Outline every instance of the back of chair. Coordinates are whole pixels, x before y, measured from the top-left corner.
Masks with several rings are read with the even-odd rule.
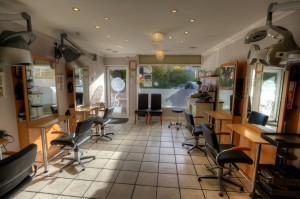
[[[31,144],[17,153],[6,158],[0,161],[0,198],[22,182],[24,180],[32,173],[32,166],[35,161],[37,150],[37,145],[35,144]]]
[[[254,124],[261,125],[265,126],[267,122],[269,117],[266,115],[258,112],[252,111],[250,114],[249,118],[248,119],[248,123]]]
[[[158,110],[162,109],[162,105],[161,94],[151,94],[151,110]]]
[[[193,115],[186,110],[184,110],[184,114],[186,121],[186,126],[189,131],[189,132],[193,134],[193,132],[195,125]]]
[[[138,98],[138,110],[143,110],[148,109],[149,104],[148,103],[148,93],[139,93]]]
[[[95,118],[94,117],[90,117],[89,119],[82,121],[78,123],[77,124],[75,134],[75,140],[78,145],[88,139],[89,139],[90,131],[90,130],[94,123]]]
[[[216,134],[213,129],[209,128],[206,124],[201,124],[201,126],[204,138],[205,138],[206,146],[207,153],[211,156],[214,161],[216,157],[219,152],[219,146]]]
[[[103,118],[104,119],[110,118],[111,120],[114,110],[114,106],[112,106],[110,107],[105,109],[104,113]]]

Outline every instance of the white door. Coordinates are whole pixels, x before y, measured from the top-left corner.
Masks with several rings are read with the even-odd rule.
[[[114,66],[112,67],[108,66],[107,69],[107,86],[108,106],[114,106],[114,117],[127,117],[129,116],[128,95],[128,79],[128,71],[127,66]]]

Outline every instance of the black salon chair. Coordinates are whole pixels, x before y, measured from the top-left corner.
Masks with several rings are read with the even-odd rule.
[[[149,111],[149,125],[151,121],[152,124],[152,116],[159,116],[160,118],[160,122],[162,126],[162,112],[163,114],[162,107],[162,103],[161,94],[151,94],[151,107]]]
[[[91,127],[93,126],[95,118],[93,117],[92,117],[86,120],[85,120],[78,123],[77,124],[75,132],[65,133],[61,136],[51,141],[51,145],[60,145],[70,147],[72,147],[74,152],[74,157],[65,157],[61,159],[64,160],[72,160],[60,169],[61,172],[66,167],[74,163],[74,162],[78,162],[82,167],[85,171],[85,167],[81,160],[90,158],[95,159],[95,156],[81,156],[81,152],[80,151],[79,146],[91,138]]]
[[[146,124],[147,124],[148,116],[149,112],[148,114],[149,109],[148,111],[149,106],[148,101],[148,93],[139,93],[138,96],[138,108],[139,109],[135,110],[135,125],[136,123],[136,116],[138,116],[138,121],[139,119],[139,117],[145,117]]]
[[[223,196],[224,187],[223,186],[223,181],[224,181],[237,186],[240,188],[240,191],[243,191],[243,186],[225,177],[228,173],[229,175],[234,170],[240,171],[236,164],[239,163],[252,164],[253,162],[251,158],[242,151],[247,150],[248,152],[251,148],[245,147],[236,146],[225,144],[218,144],[217,135],[213,129],[209,128],[206,124],[202,124],[201,126],[205,140],[206,146],[206,150],[208,154],[217,166],[211,167],[206,168],[211,171],[215,175],[203,176],[199,176],[198,180],[200,181],[205,178],[213,178],[218,179],[219,185],[219,196]],[[228,170],[228,172],[224,173],[224,169]],[[241,173],[243,176],[245,175]]]
[[[35,162],[36,155],[37,151],[37,144],[30,144],[25,148],[18,152],[0,161],[0,198],[11,198],[23,187],[32,180],[36,173],[37,169]]]
[[[193,147],[188,150],[188,154],[190,154],[191,151],[197,148],[198,149],[202,151],[206,154],[205,145],[199,145],[199,137],[203,135],[202,131],[201,126],[195,124],[193,115],[186,110],[184,110],[184,114],[186,121],[186,127],[191,134],[193,136],[195,140],[194,144],[187,142],[182,143],[182,146],[188,145],[186,146],[191,146]]]
[[[269,116],[266,115],[255,111],[252,111],[249,116],[248,121],[248,123],[254,124],[261,125],[265,126],[268,120]]]
[[[106,108],[102,117],[97,116],[94,122],[94,124],[96,128],[96,134],[92,135],[98,137],[96,141],[97,141],[103,137],[109,138],[111,140],[113,139],[107,135],[114,135],[114,133],[105,133],[104,130],[105,126],[111,122],[114,110],[114,106],[108,108]],[[101,131],[99,132],[99,127]]]

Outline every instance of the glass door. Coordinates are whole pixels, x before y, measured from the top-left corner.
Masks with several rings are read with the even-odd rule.
[[[128,74],[128,70],[126,66],[116,66],[112,67],[107,67],[107,80],[108,106],[114,106],[114,117],[127,117],[129,116],[128,103]]]

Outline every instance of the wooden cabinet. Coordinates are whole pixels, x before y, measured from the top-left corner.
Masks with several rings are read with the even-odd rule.
[[[192,113],[193,116],[202,116],[205,118],[197,118],[195,119],[195,123],[198,124],[205,123],[207,120],[206,116],[205,111],[210,111],[214,109],[214,106],[215,102],[200,102],[195,98],[188,98],[188,109],[190,113]]]

